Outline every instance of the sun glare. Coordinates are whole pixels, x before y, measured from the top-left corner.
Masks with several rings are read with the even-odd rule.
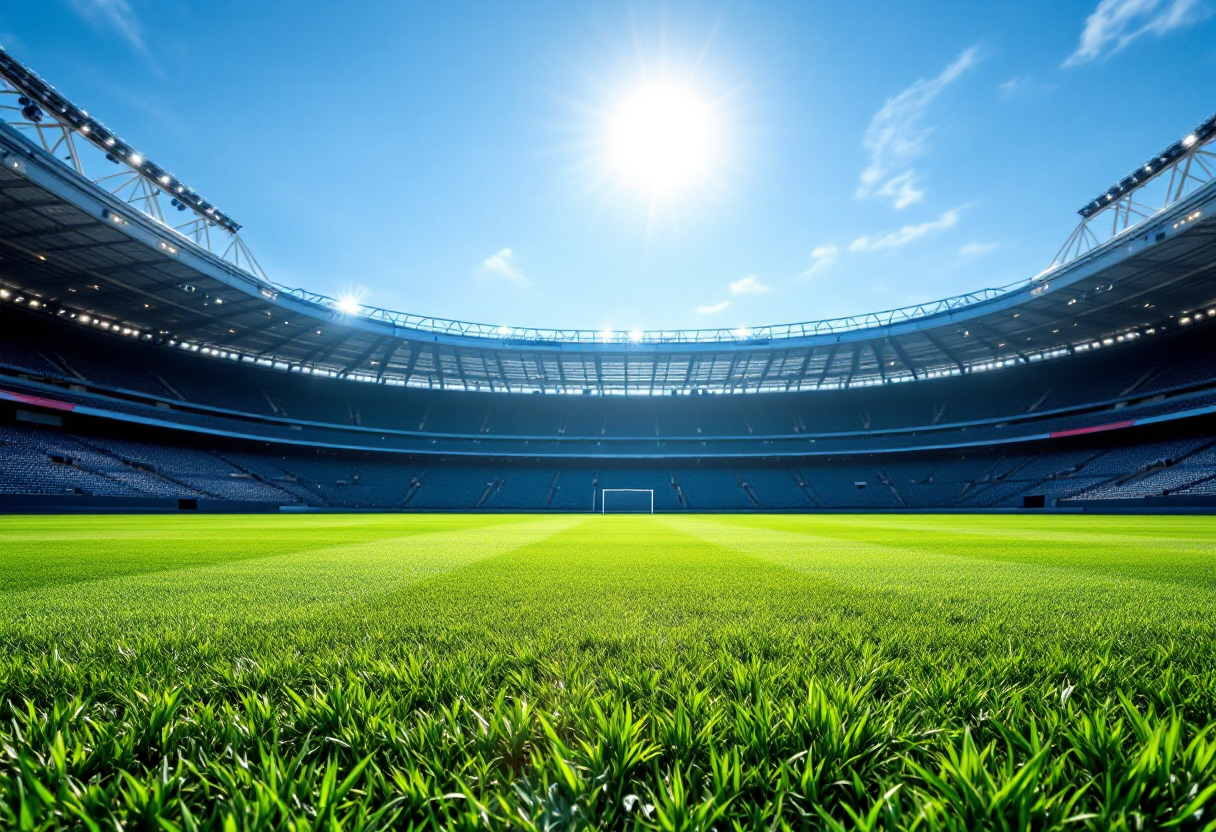
[[[671,195],[704,181],[710,175],[717,151],[717,120],[711,106],[691,89],[672,83],[650,83],[623,99],[611,116],[608,139],[609,156],[614,167],[636,187],[649,192],[652,196]]]

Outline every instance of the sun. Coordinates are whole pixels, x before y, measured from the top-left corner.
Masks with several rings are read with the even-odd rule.
[[[718,155],[719,125],[713,107],[691,88],[674,82],[650,82],[622,98],[609,119],[608,154],[614,168],[633,186],[647,192],[652,196],[671,196],[702,183],[710,177]]]

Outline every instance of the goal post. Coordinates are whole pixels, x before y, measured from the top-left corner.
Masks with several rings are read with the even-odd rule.
[[[601,514],[608,513],[610,495],[614,495],[615,511],[634,513],[654,513],[654,490],[639,488],[602,488],[600,492],[600,500]]]

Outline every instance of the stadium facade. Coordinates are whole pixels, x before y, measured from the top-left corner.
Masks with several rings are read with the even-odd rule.
[[[10,507],[270,508],[282,505],[407,509],[593,510],[601,508],[604,489],[645,488],[658,510],[804,510],[818,508],[981,508],[1064,505],[1216,506],[1216,116],[1161,151],[1080,210],[1081,222],[1043,272],[1018,283],[917,306],[839,319],[731,330],[604,332],[471,323],[389,311],[275,284],[259,267],[232,217],[80,109],[10,56],[0,56],[0,412],[0,504]]]

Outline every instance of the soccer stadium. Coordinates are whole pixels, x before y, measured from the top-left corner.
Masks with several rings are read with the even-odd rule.
[[[1041,272],[934,301],[800,323],[675,329],[543,328],[430,317],[284,283],[261,265],[241,223],[173,171],[172,153],[143,155],[140,138],[109,127],[12,50],[0,52],[0,586],[0,826],[17,829],[165,829],[1216,829],[1216,145],[1212,100],[1194,102],[1194,128],[1131,156],[1082,207],[1058,205],[1059,245]]]

